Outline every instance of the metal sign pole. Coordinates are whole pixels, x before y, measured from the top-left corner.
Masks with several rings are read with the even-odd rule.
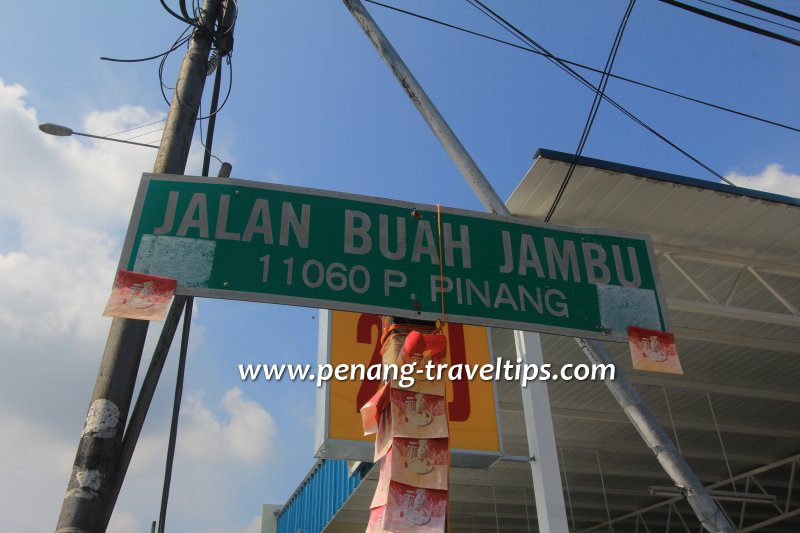
[[[408,95],[488,211],[503,215],[512,215],[427,95],[422,87],[365,8],[360,0],[342,0],[375,47],[379,54],[401,84]],[[604,380],[607,386],[648,446],[656,456],[665,471],[686,494],[688,502],[692,507],[704,528],[715,533],[734,533],[734,529],[716,503],[709,495],[696,475],[656,420],[618,366],[615,380]],[[614,364],[614,360],[604,345],[600,342],[576,338],[577,343],[592,362],[608,364]]]
[[[141,320],[114,318],[101,363],[86,420],[56,528],[56,533],[94,533],[105,529],[104,524],[116,493],[114,488],[119,474],[117,470],[122,444],[123,435],[149,323]],[[205,81],[213,31],[223,0],[204,0],[201,21],[206,27],[194,31],[178,77],[175,91],[154,167],[154,172],[180,174],[184,172]]]
[[[568,532],[568,525],[556,444],[547,382],[536,380],[521,388],[521,392],[535,498],[539,531]],[[515,331],[515,343],[517,356],[525,365],[534,364],[541,366],[544,362],[543,353],[539,334],[525,331]]]

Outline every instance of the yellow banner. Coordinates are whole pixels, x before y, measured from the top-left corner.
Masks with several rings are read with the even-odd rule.
[[[450,421],[451,449],[500,454],[500,444],[494,382],[477,379],[470,381],[465,378],[454,382],[448,381],[446,396]],[[330,365],[349,364],[381,365],[380,345],[381,324],[379,316],[331,310],[330,343]],[[327,427],[327,438],[332,440],[369,442],[374,440],[374,435],[364,436],[359,408],[376,393],[380,385],[379,381],[359,380],[332,380],[328,383],[329,389]],[[453,364],[482,365],[492,362],[487,329],[483,327],[454,324],[449,324],[444,331],[448,341],[446,363]]]

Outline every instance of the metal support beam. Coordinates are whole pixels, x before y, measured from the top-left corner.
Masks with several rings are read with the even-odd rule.
[[[731,306],[734,298],[739,288],[743,275],[746,270],[744,267],[740,267],[734,280],[734,282],[730,289],[727,297],[724,303],[727,306]]]
[[[618,368],[617,380],[606,380],[606,384],[647,445],[652,450],[661,466],[677,486],[686,491],[686,498],[703,526],[710,532],[735,532],[734,528],[722,513],[720,508],[707,493],[700,480],[682,456],[628,381],[619,379],[621,373]],[[603,344],[596,341],[584,339],[575,339],[592,363],[601,364],[614,364],[613,359]]]
[[[776,289],[752,266],[748,266],[747,269],[753,277],[757,280],[792,314],[796,316],[800,316],[800,311],[792,304]]]
[[[568,533],[568,524],[559,468],[558,454],[556,446],[547,383],[536,380],[525,387],[521,387],[522,402],[524,411],[527,442],[530,456],[535,459],[529,462],[532,473],[539,530],[554,533]],[[544,364],[542,348],[539,334],[530,332],[516,331],[515,336],[517,359],[528,365],[534,364],[540,366]]]
[[[722,423],[718,426],[721,433],[729,433],[751,435],[773,438],[782,438],[800,440],[800,430],[785,428],[747,425],[743,424]],[[618,423],[629,423],[627,417],[622,414],[581,409],[552,408],[552,416],[584,420]],[[676,428],[706,431],[716,431],[714,424],[710,422],[677,418],[673,420]]]
[[[760,350],[766,350],[778,352],[795,353],[800,354],[800,343],[767,338],[753,337],[742,335],[738,335],[726,332],[703,330],[673,325],[673,332],[679,340],[687,340],[707,342],[752,348]]]
[[[763,311],[722,305],[703,302],[698,302],[680,299],[668,298],[667,301],[668,306],[671,311],[681,311],[722,317],[747,321],[752,321],[790,327],[800,327],[800,316]]]
[[[635,443],[621,444],[617,441],[574,439],[556,439],[556,446],[561,449],[566,450],[593,452],[598,451],[603,453],[626,454],[646,456],[651,456],[650,450]],[[727,453],[727,459],[732,463],[741,463],[751,466],[755,464],[766,464],[774,462],[777,458],[761,455],[756,455],[749,453]],[[697,459],[705,461],[724,461],[725,457],[721,454],[712,450],[700,448],[686,448],[685,446],[681,448],[682,455],[687,459]],[[511,435],[505,434],[503,438],[504,445],[513,446],[522,446],[527,444],[526,435]],[[630,423],[626,418],[624,423]],[[528,462],[526,457],[524,462]]]
[[[769,261],[733,256],[700,250],[691,249],[658,243],[652,243],[656,251],[664,254],[668,253],[675,257],[681,257],[704,263],[735,268],[750,267],[756,268],[762,272],[767,272],[785,276],[800,278],[800,266],[796,265],[782,264]]]
[[[675,389],[696,392],[709,393],[788,402],[800,403],[800,393],[777,390],[759,389],[747,387],[703,382],[696,382],[683,379],[673,379],[650,375],[635,375],[630,377],[631,383],[642,385]]]
[[[694,287],[708,303],[717,304],[720,303],[704,289],[672,256],[670,253],[663,253],[663,257]]]
[[[755,476],[771,472],[792,464],[790,472],[789,491],[794,481],[794,466],[800,459],[800,453],[773,463],[765,465],[724,480],[708,485],[707,489],[727,488],[734,482],[751,479],[755,481]],[[683,497],[674,497],[640,509],[636,511],[590,527],[585,531],[606,530],[611,524],[623,523],[647,512],[657,510],[680,501]],[[800,508],[790,511],[790,501],[783,509],[778,509],[779,515],[739,530],[739,533],[751,531],[757,531],[766,526],[775,523],[800,515]]]
[[[426,121],[487,210],[494,213],[511,216],[510,212],[436,108],[412,73],[359,0],[343,0],[349,10]],[[703,526],[710,531],[717,533],[733,532],[734,528],[724,517],[716,503],[711,499],[686,462],[625,377],[618,367],[615,380],[606,380],[605,383],[637,429],[645,442],[656,454],[665,470],[678,485],[685,487],[689,495],[689,501]],[[575,339],[591,362],[614,365],[613,359],[603,344],[592,340]]]
[[[374,20],[364,7],[360,0],[344,0],[344,3],[372,43],[381,57],[391,69],[410,99],[476,194],[489,212],[497,214],[508,214],[507,208],[450,127]]]

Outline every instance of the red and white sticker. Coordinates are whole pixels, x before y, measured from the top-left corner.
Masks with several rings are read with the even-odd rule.
[[[683,372],[677,352],[674,334],[631,326],[628,328],[629,344],[634,369],[639,370],[678,374],[683,374]]]
[[[119,270],[116,276],[110,297],[102,316],[134,319],[163,321],[166,315],[177,285],[176,279]]]

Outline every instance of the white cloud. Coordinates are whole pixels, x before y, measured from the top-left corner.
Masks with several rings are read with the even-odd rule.
[[[774,163],[766,166],[763,171],[755,175],[745,175],[734,172],[724,176],[736,185],[740,187],[764,191],[789,196],[796,198],[800,198],[800,175],[796,174],[791,174],[784,171],[782,165]]]
[[[259,515],[253,517],[251,521],[246,525],[241,528],[228,529],[230,528],[219,529],[215,528],[210,530],[210,533],[260,533],[261,529],[261,516],[257,516]]]
[[[139,533],[142,529],[136,517],[130,513],[124,511],[116,510],[109,523],[107,530],[108,533]]]
[[[0,80],[0,146],[0,164],[4,170],[0,175],[0,224],[7,227],[0,255],[0,334],[7,337],[25,338],[34,343],[74,333],[78,340],[98,344],[103,341],[108,320],[99,316],[116,268],[121,241],[142,169],[151,168],[154,154],[146,149],[100,141],[85,143],[73,138],[54,138],[39,132],[36,112],[24,104],[25,89],[18,85],[6,85]],[[121,130],[141,122],[156,120],[162,115],[149,113],[141,108],[125,107],[108,113],[95,112],[87,120],[87,126],[106,133]]]
[[[0,491],[0,514],[3,518],[3,529],[7,531],[52,531],[55,526],[75,451],[75,443],[53,435],[51,431],[14,414],[0,411],[0,425],[3,429],[3,437],[0,441],[0,475],[4,483]]]
[[[0,513],[5,531],[52,531],[56,523],[110,320],[101,316],[116,267],[140,173],[151,170],[156,150],[77,138],[55,138],[39,132],[37,112],[25,102],[25,88],[0,82],[0,185],[0,351],[4,364],[0,377],[0,478]],[[272,415],[236,388],[203,404],[201,393],[187,391],[178,441],[181,452],[176,458],[168,525],[177,531],[202,531],[239,524],[250,515],[236,512],[253,487],[242,483],[242,479],[261,481],[257,467],[266,463],[273,453],[277,431]],[[168,427],[164,422],[171,405],[170,381],[163,378],[108,531],[117,533],[147,530],[159,503]],[[76,130],[106,134],[160,119],[163,115],[138,107],[124,106],[114,110],[92,112]],[[192,351],[203,341],[204,325],[193,326]],[[201,153],[195,149],[190,156],[190,172],[198,166]],[[159,328],[153,324],[147,343],[151,347]],[[237,467],[243,471],[234,481],[229,472]]]
[[[236,386],[225,393],[221,403],[227,415],[228,420],[222,420],[203,405],[198,396],[188,396],[183,407],[180,445],[182,453],[191,458],[209,460],[213,460],[223,456],[233,457],[246,463],[255,464],[261,463],[269,459],[274,448],[274,441],[277,435],[277,430],[272,416],[258,404],[245,398],[241,389]]]

